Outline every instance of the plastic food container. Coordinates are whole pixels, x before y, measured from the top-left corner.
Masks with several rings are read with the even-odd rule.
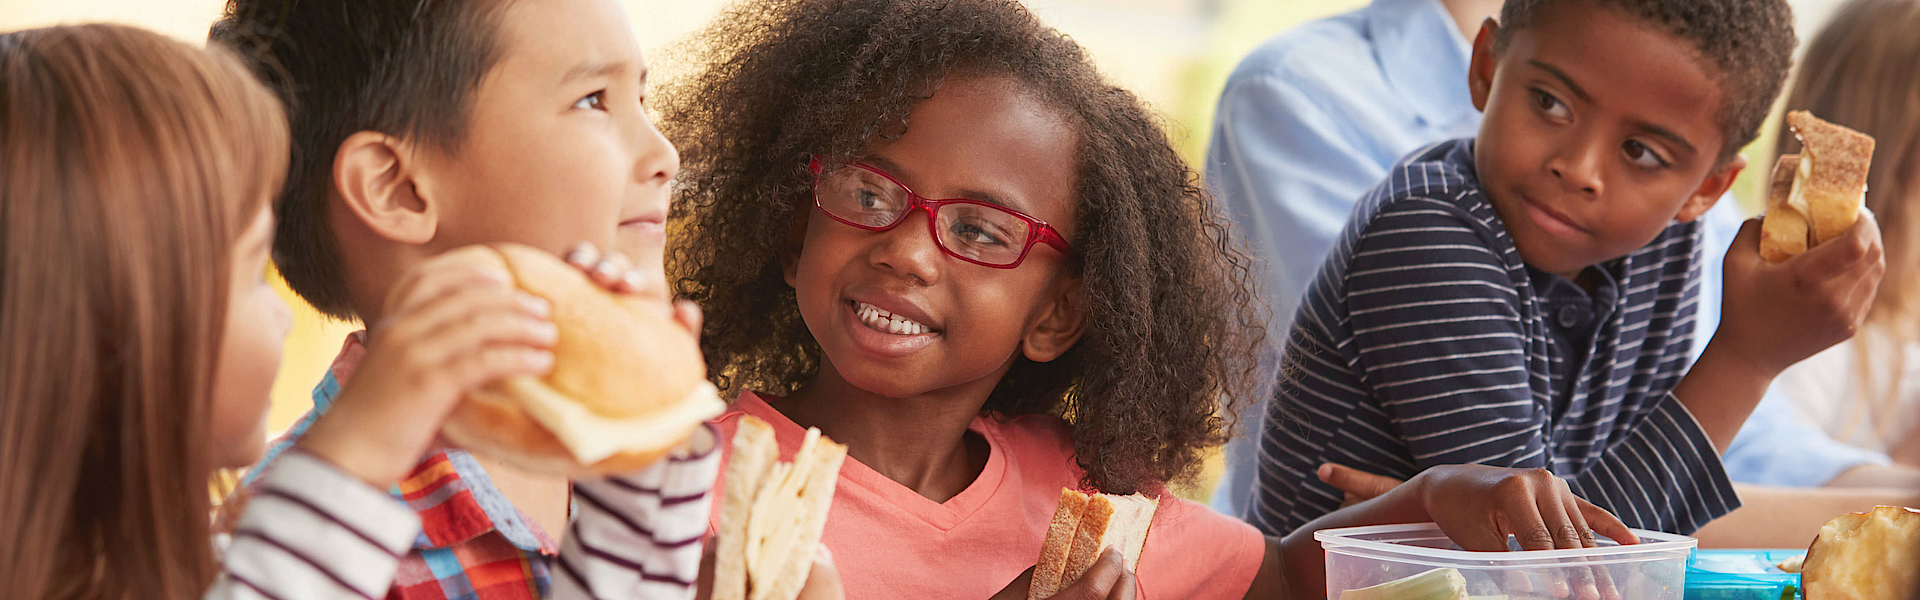
[[[1798,589],[1800,575],[1781,571],[1775,565],[1790,558],[1806,554],[1806,549],[1794,550],[1699,550],[1689,559],[1686,587],[1685,600],[1789,600],[1795,596],[1786,595],[1788,586]]]
[[[1432,523],[1323,530],[1314,535],[1326,551],[1328,600],[1397,600],[1458,599],[1457,586],[1464,586],[1467,596],[1476,599],[1578,598],[1581,590],[1593,590],[1608,600],[1683,600],[1688,559],[1697,542],[1686,536],[1636,530],[1640,544],[1621,546],[1602,537],[1600,548],[1541,551],[1517,551],[1500,553],[1463,551]],[[1398,582],[1397,587],[1378,587]]]

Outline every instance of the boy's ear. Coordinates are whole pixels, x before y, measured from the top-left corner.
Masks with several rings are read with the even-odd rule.
[[[427,198],[417,183],[418,175],[413,153],[399,138],[373,131],[361,131],[351,135],[339,146],[333,164],[333,180],[336,190],[358,219],[377,235],[397,242],[419,245],[432,241],[437,229],[439,205]]]
[[[1686,200],[1674,218],[1679,222],[1689,222],[1699,217],[1712,208],[1733,184],[1740,173],[1749,163],[1744,155],[1736,155],[1734,158],[1715,168]]]
[[[1081,279],[1074,277],[1061,285],[1039,321],[1029,328],[1021,343],[1021,350],[1025,357],[1036,362],[1049,362],[1064,354],[1075,345],[1084,332],[1086,303],[1082,295]]]
[[[1472,101],[1476,109],[1484,112],[1491,92],[1497,64],[1497,58],[1493,48],[1499,25],[1493,18],[1487,18],[1482,24],[1473,44],[1469,68],[1469,82]]]

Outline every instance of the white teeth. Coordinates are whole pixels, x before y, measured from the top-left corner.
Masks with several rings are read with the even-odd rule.
[[[868,304],[856,301],[856,313],[862,322],[875,329],[897,335],[915,335],[931,332],[930,328],[904,317],[890,313]]]

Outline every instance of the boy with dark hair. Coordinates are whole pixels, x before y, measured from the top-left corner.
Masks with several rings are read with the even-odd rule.
[[[293,140],[292,167],[277,206],[276,262],[293,290],[329,316],[360,319],[370,330],[353,334],[314,394],[315,408],[267,455],[269,464],[347,386],[379,386],[388,382],[350,378],[370,335],[379,338],[387,293],[410,267],[452,249],[479,243],[514,242],[562,253],[610,287],[665,294],[661,260],[670,181],[680,165],[676,151],[650,123],[643,107],[647,69],[624,12],[614,0],[232,0],[210,37],[241,52],[288,106]],[[420,516],[425,532],[402,563],[388,598],[532,598],[573,595],[692,597],[709,503],[700,500],[715,477],[718,457],[666,460],[624,481],[578,481],[517,471],[450,448],[430,453],[393,492]],[[550,534],[567,527],[571,499],[581,508],[561,547]],[[711,429],[696,435],[692,447],[713,449]],[[683,323],[698,321],[683,306]]]
[[[1486,114],[1477,137],[1431,145],[1403,159],[1360,205],[1303,301],[1285,348],[1287,370],[1261,441],[1261,471],[1251,519],[1268,533],[1283,534],[1342,505],[1342,492],[1318,479],[1324,465],[1335,463],[1402,479],[1434,465],[1464,463],[1549,469],[1579,493],[1637,528],[1689,532],[1739,505],[1717,459],[1779,370],[1851,334],[1883,269],[1878,235],[1869,214],[1840,242],[1776,266],[1757,257],[1757,221],[1746,224],[1727,258],[1723,323],[1697,364],[1687,371],[1700,255],[1696,219],[1714,204],[1746,164],[1736,151],[1752,140],[1786,74],[1794,42],[1789,9],[1781,0],[1509,0],[1498,23],[1486,22],[1474,44],[1468,82],[1475,106]],[[1543,530],[1513,532],[1528,549],[1592,545],[1591,534],[1577,511],[1547,506],[1514,506],[1511,510],[1544,516]],[[1495,539],[1461,543],[1493,547]]]

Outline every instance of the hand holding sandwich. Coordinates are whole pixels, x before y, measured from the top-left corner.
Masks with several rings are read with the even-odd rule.
[[[1052,600],[1132,600],[1139,595],[1137,580],[1134,574],[1126,569],[1118,549],[1108,547],[1082,576],[1064,586],[1048,598]],[[991,600],[1027,600],[1036,568],[1029,568],[1002,590],[994,595]]]
[[[471,390],[495,380],[514,375],[543,375],[553,366],[554,355],[549,351],[557,336],[549,302],[515,288],[505,270],[476,260],[470,251],[453,251],[420,263],[396,284],[387,301],[385,318],[370,327],[367,355],[329,410],[302,439],[299,445],[375,487],[383,488],[404,477],[430,445],[450,411]]]
[[[369,330],[368,355],[330,410],[302,440],[301,446],[371,484],[383,487],[404,476],[433,444],[449,414],[469,392],[508,377],[545,375],[555,362],[552,350],[558,334],[550,301],[515,287],[512,276],[488,248],[473,247],[450,252],[418,264],[392,288],[383,319]],[[629,268],[630,263],[618,252],[604,256],[587,243],[568,253],[569,262],[609,291],[660,298],[665,311],[665,282]],[[682,301],[672,308],[673,322],[696,337],[702,321],[697,306]]]
[[[1724,452],[1776,376],[1787,367],[1854,335],[1866,317],[1885,269],[1884,253],[1875,216],[1863,210],[1856,221],[1836,237],[1779,263],[1764,259],[1759,251],[1762,225],[1758,219],[1745,223],[1725,260],[1722,321],[1700,358],[1672,392],[1698,421],[1720,452]]]

